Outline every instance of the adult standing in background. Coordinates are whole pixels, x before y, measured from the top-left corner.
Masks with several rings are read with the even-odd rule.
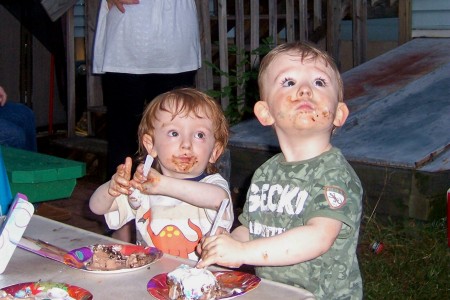
[[[201,66],[201,51],[196,4],[194,0],[101,0],[94,46],[93,72],[103,74],[102,80],[104,100],[107,110],[107,126],[108,154],[107,173],[109,177],[115,173],[116,167],[124,162],[127,156],[134,156],[138,150],[137,139],[137,130],[145,105],[158,95],[178,87],[194,86],[196,72]],[[130,241],[131,234],[117,232],[115,237],[125,241]]]
[[[36,129],[35,122],[35,117],[33,111],[24,104],[11,102],[7,102],[7,95],[4,89],[0,85],[0,145],[17,148],[30,151],[37,151]]]

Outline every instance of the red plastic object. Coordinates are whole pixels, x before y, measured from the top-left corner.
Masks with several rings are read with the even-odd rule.
[[[372,243],[370,247],[371,251],[376,254],[380,254],[384,249],[384,244],[380,241],[376,241]]]

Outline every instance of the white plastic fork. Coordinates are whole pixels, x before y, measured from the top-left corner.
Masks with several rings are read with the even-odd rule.
[[[212,226],[210,231],[209,236],[211,236],[215,235],[221,221],[226,208],[228,205],[230,200],[228,199],[223,199],[220,207],[218,211]],[[200,258],[197,263],[197,265],[203,260]]]

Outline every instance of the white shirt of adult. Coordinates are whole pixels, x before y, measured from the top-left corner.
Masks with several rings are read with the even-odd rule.
[[[103,73],[108,72],[138,74],[169,74],[185,72],[199,69],[201,65],[201,48],[199,38],[199,26],[195,1],[191,0],[141,0],[139,4],[125,5],[125,13],[120,12],[114,5],[109,11],[106,0],[102,0],[99,13],[94,45],[93,68],[93,73]]]

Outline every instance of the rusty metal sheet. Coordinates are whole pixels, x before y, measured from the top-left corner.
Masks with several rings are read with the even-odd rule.
[[[407,85],[379,99],[363,109],[352,113],[345,124],[333,138],[333,144],[340,148],[349,160],[387,166],[411,168],[416,169],[425,165],[446,151],[450,144],[450,62],[425,75],[413,81]]]
[[[351,111],[357,111],[366,107],[375,101],[395,92],[423,76],[450,62],[450,39],[446,38],[418,38],[400,46],[346,72],[342,75],[344,83],[344,98]]]

